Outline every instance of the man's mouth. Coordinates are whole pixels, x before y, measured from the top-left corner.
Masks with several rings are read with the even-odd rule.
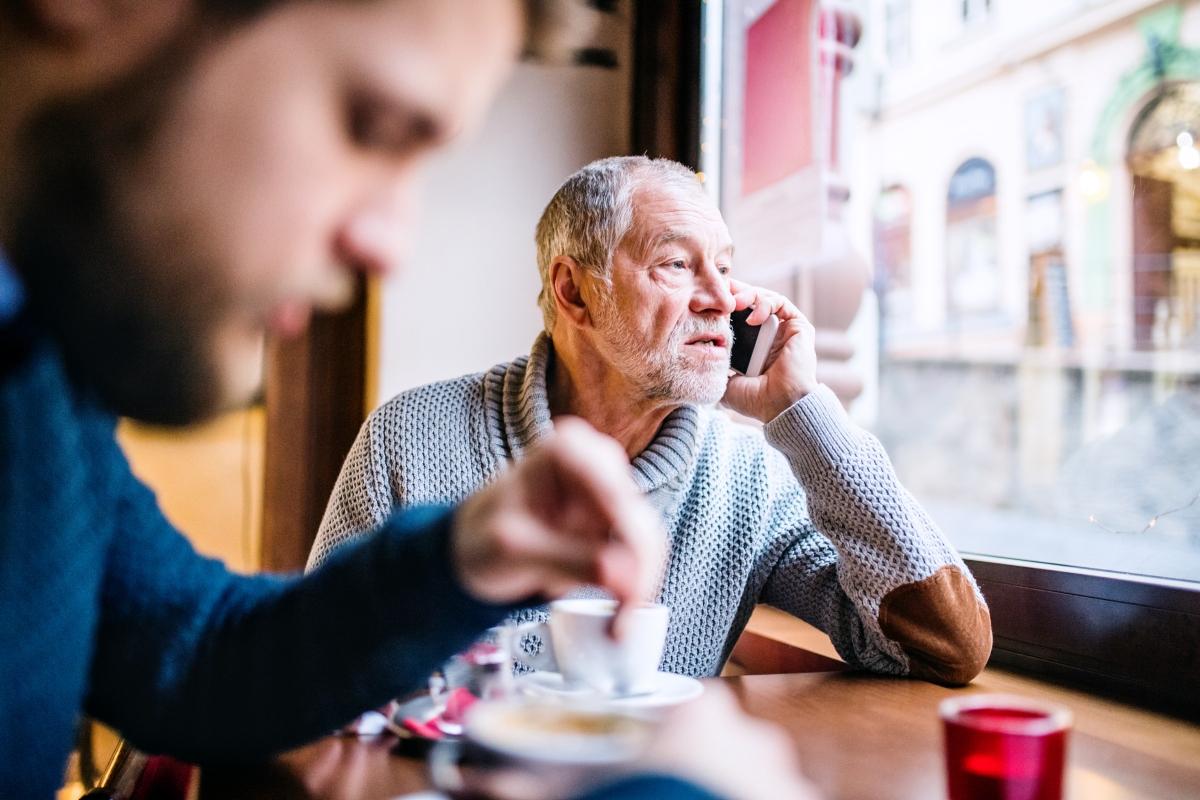
[[[685,345],[691,345],[724,349],[727,345],[727,338],[722,334],[698,334],[685,341]]]

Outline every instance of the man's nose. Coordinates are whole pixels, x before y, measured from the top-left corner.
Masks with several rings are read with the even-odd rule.
[[[386,276],[397,272],[406,261],[410,253],[416,213],[413,188],[406,182],[397,182],[375,191],[350,210],[337,230],[335,244],[338,260],[352,269]]]
[[[691,310],[695,313],[718,313],[724,315],[732,314],[736,307],[735,300],[730,287],[728,276],[722,274],[716,265],[706,266],[702,272],[692,299]]]

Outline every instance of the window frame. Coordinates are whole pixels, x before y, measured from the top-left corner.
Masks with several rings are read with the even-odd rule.
[[[1187,719],[1200,719],[1200,584],[968,554],[963,556],[991,609],[994,643],[989,664],[1085,688]]]
[[[963,29],[971,29],[990,20],[993,13],[992,0],[960,0],[959,22]]]
[[[913,46],[912,37],[912,0],[887,0],[884,4],[884,51],[889,66],[900,67],[911,63]]]

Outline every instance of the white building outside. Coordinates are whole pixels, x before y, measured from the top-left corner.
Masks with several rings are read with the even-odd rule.
[[[878,340],[857,342],[861,351],[879,349],[879,384],[868,395],[871,419],[906,481],[966,550],[1180,578],[1200,579],[1200,508],[1162,514],[1191,501],[1200,485],[1200,150],[1200,3],[1138,0],[873,0],[859,7],[865,30],[842,112],[851,235],[873,258],[881,319],[855,328]]]

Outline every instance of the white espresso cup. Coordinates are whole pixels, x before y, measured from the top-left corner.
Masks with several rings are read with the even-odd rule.
[[[608,631],[617,608],[616,601],[603,598],[569,598],[551,602],[548,623],[528,623],[517,628],[514,635],[536,634],[550,645],[535,656],[522,656],[522,660],[537,670],[559,671],[568,687],[587,687],[606,694],[627,695],[653,692],[665,645],[670,609],[662,604],[642,604],[632,609],[620,640],[614,640]]]

